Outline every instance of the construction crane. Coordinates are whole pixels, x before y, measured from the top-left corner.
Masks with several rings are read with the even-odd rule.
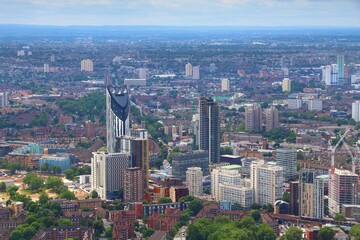
[[[354,174],[358,174],[356,172],[359,167],[359,159],[360,161],[359,157],[360,149],[356,144],[355,155],[353,152],[346,142],[344,140],[344,145],[348,152],[352,160],[352,171]]]
[[[347,134],[350,129],[351,128],[347,128],[345,131],[345,132],[342,136],[340,133],[340,139],[334,147],[331,147],[331,143],[329,139],[329,145],[328,150],[332,151],[331,152],[331,172],[330,179],[333,179],[333,175],[335,171],[335,152],[337,148],[344,139],[344,138]]]

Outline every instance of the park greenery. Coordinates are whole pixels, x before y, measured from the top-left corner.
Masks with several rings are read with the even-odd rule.
[[[57,193],[58,193],[60,198],[65,198],[70,200],[75,199],[75,195],[70,191],[64,185],[60,178],[53,176],[48,176],[45,185],[40,176],[30,172],[24,179],[24,183],[29,187],[35,184],[38,188],[35,190],[40,191],[39,200],[35,202],[31,200],[31,198],[18,192],[19,188],[16,186],[9,187],[7,191],[10,197],[10,201],[7,201],[7,205],[14,201],[23,202],[28,214],[27,215],[24,223],[15,228],[10,234],[10,240],[31,239],[39,229],[58,226],[62,227],[67,226],[73,226],[73,222],[69,219],[62,217],[62,212],[59,203],[53,202],[51,203],[48,195],[45,191],[45,188]],[[104,227],[101,218],[98,218],[94,220],[88,219],[84,221],[80,221],[80,225],[94,228],[96,236],[99,237],[104,231]],[[41,191],[40,189],[39,179],[41,179],[41,183],[44,188]]]
[[[88,116],[90,120],[94,121],[94,117],[96,116],[100,116],[100,121],[104,123],[105,119],[101,117],[105,111],[106,102],[105,98],[105,94],[101,92],[95,92],[97,93],[92,93],[88,95],[78,99],[69,99],[61,100],[56,103],[61,109],[64,112],[72,115],[81,117],[81,118],[87,115]]]
[[[255,220],[251,217],[244,217],[240,220],[231,221],[228,217],[221,216],[217,216],[213,221],[209,219],[203,218],[198,219],[196,222],[188,227],[188,240],[228,240],[232,239],[251,240],[261,240],[265,239],[270,240],[276,240],[276,235],[273,229],[269,226],[265,224],[261,223],[257,225]]]

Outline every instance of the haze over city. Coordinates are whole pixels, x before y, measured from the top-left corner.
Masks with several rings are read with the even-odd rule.
[[[0,239],[9,240],[226,240],[360,240],[360,0],[208,0],[0,0]]]
[[[22,24],[45,25],[149,25],[176,26],[356,26],[360,26],[360,2],[356,0],[346,0],[342,1],[334,0],[210,0],[131,0],[64,0],[60,1],[44,0],[2,0],[0,11],[0,24]]]

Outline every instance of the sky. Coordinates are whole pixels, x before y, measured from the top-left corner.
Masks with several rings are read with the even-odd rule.
[[[22,24],[67,26],[72,25],[89,25],[93,26],[110,25],[152,25],[175,26],[339,26],[360,27],[360,0],[0,0],[0,24]]]

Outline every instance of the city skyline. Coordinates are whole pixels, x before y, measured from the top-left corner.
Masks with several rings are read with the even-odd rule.
[[[0,24],[59,25],[59,26],[78,25],[100,26],[105,25],[148,25],[171,26],[345,26],[360,27],[360,2],[355,0],[344,1],[326,0],[294,0],[290,1],[276,0],[267,1],[263,0],[252,1],[248,0],[215,0],[210,2],[203,0],[194,1],[184,0],[167,1],[163,0],[148,1],[144,0],[128,1],[101,0],[71,1],[67,0],[59,2],[44,0],[19,0],[13,1],[3,0],[0,12]]]

